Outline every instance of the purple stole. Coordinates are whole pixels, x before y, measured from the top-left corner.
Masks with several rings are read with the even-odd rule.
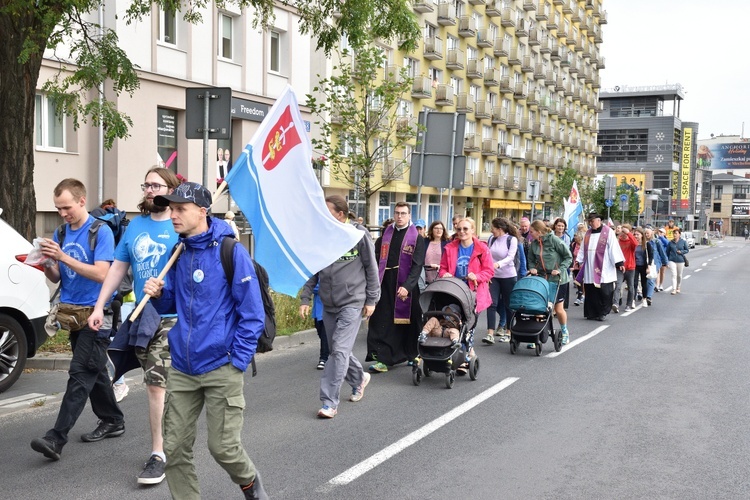
[[[603,224],[600,234],[595,252],[594,265],[594,286],[597,288],[601,287],[601,278],[605,252],[610,228]],[[590,236],[592,234],[591,230],[588,230],[584,238],[584,261],[576,277],[576,283],[583,283],[585,266],[588,262],[588,251]]]
[[[407,279],[411,269],[417,238],[419,235],[415,226],[411,223],[407,228],[403,229],[406,233],[403,239],[400,253],[396,287],[392,292],[394,296],[395,307],[394,314],[394,324],[410,324],[412,297],[411,292],[405,300],[400,300],[395,295],[397,290]],[[393,223],[386,228],[382,238],[378,266],[379,280],[382,285],[392,238],[395,229]]]

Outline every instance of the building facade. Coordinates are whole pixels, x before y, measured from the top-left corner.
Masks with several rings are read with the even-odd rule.
[[[348,195],[353,210],[375,225],[388,217],[397,200],[412,203],[412,219],[449,221],[453,213],[472,216],[485,231],[493,217],[505,216],[516,220],[531,213],[531,201],[526,197],[528,181],[536,181],[541,189],[535,210],[538,215],[549,214],[551,184],[563,168],[572,167],[583,177],[593,177],[596,172],[599,72],[606,65],[601,53],[602,27],[608,21],[600,0],[414,0],[413,8],[423,28],[423,37],[418,51],[404,54],[392,45],[380,42],[392,74],[405,67],[413,82],[412,91],[396,112],[405,119],[416,120],[420,111],[457,113],[464,114],[466,123],[462,149],[466,159],[464,187],[449,193],[444,189],[422,187],[421,206],[417,206],[418,186],[410,184],[408,175],[391,183],[374,196],[370,214],[361,213],[362,204],[353,202],[358,196],[349,187],[322,175],[325,191]]]

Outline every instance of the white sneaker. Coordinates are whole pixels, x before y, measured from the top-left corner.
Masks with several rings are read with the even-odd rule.
[[[370,373],[364,372],[362,382],[359,387],[353,389],[352,394],[349,399],[349,400],[353,402],[357,402],[361,400],[363,396],[364,391],[366,387],[369,384],[371,377]]]
[[[117,403],[121,402],[129,393],[129,386],[125,383],[117,384],[113,385],[113,390]]]

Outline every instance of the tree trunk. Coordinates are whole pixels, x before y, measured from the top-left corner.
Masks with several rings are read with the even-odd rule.
[[[0,207],[3,211],[2,218],[30,241],[35,237],[36,205],[34,186],[34,131],[36,87],[44,49],[49,32],[43,33],[32,3],[28,11],[10,12],[0,11],[0,32],[4,34],[0,46],[0,128]],[[25,36],[41,42],[39,53],[32,54],[24,64],[19,62]]]

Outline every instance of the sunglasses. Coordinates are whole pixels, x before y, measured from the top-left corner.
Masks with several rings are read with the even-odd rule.
[[[455,229],[457,230],[455,231],[460,232],[466,232],[470,231],[470,228],[468,227],[460,227]]]

